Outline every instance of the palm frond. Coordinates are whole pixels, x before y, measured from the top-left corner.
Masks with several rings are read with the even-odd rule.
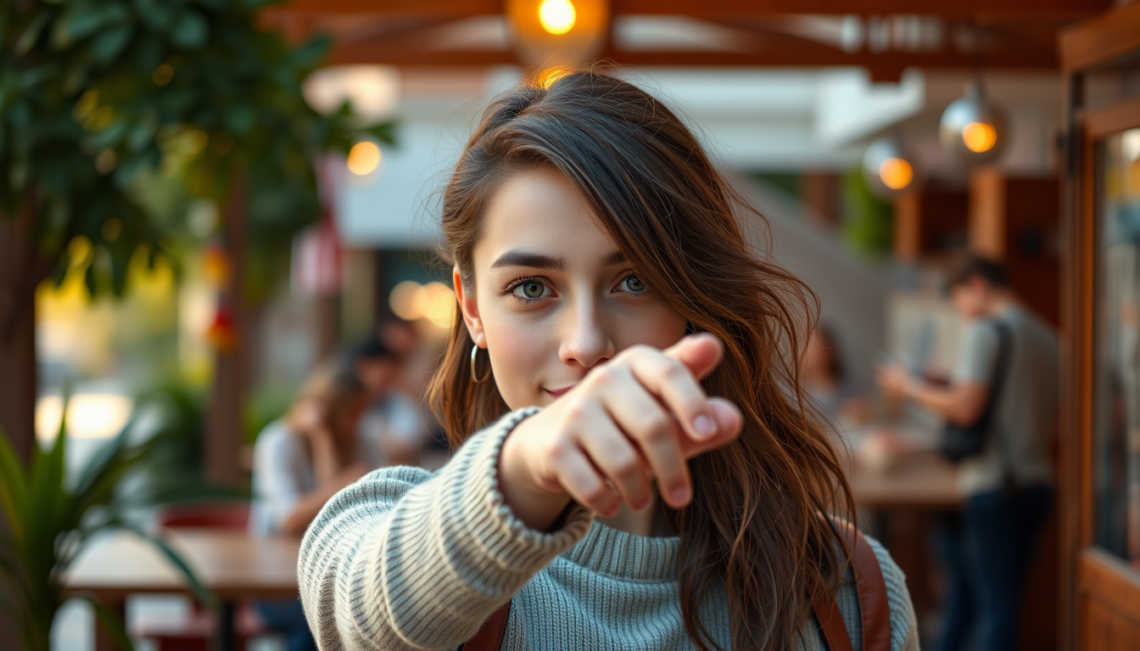
[[[122,523],[117,526],[133,533],[154,545],[183,575],[189,588],[199,602],[213,610],[217,610],[220,602],[215,594],[198,580],[193,571],[175,550],[170,547],[164,539],[135,525],[128,523]]]
[[[25,537],[25,526],[27,512],[28,494],[27,476],[10,443],[6,431],[0,426],[0,506],[10,529],[16,541],[23,541]]]

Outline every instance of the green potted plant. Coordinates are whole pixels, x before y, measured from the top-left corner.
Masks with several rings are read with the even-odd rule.
[[[91,595],[67,596],[65,581],[66,572],[94,536],[113,530],[127,530],[149,541],[182,572],[191,590],[202,603],[216,607],[217,599],[200,583],[183,560],[161,539],[133,522],[127,514],[133,509],[154,505],[160,494],[153,492],[132,492],[131,498],[116,492],[116,487],[127,474],[143,465],[161,440],[155,437],[139,444],[130,440],[133,418],[114,439],[106,443],[74,478],[68,478],[65,469],[66,437],[66,415],[50,448],[35,445],[27,468],[17,458],[5,432],[0,428],[0,508],[5,526],[0,529],[0,580],[7,584],[11,600],[0,593],[0,604],[17,624],[19,648],[25,651],[49,651],[52,624],[62,604],[71,597],[89,601],[100,625],[105,627],[124,649],[133,649],[122,620]]]

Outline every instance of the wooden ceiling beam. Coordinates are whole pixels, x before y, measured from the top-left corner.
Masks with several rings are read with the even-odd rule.
[[[796,14],[880,16],[899,14],[911,14],[960,18],[1077,18],[1093,15],[1106,9],[1112,4],[1111,0],[957,0],[953,2],[933,2],[929,0],[703,0],[699,3],[688,0],[612,0],[614,15],[659,15],[682,16],[704,19],[717,19]],[[330,15],[339,14],[383,16],[414,16],[458,18],[503,13],[503,0],[293,0],[266,11]]]
[[[903,70],[910,67],[926,69],[972,69],[978,62],[972,55],[954,52],[896,52],[878,53],[862,52],[848,53],[824,47],[789,47],[781,45],[747,53],[699,51],[620,51],[611,48],[602,53],[602,58],[627,66],[718,67],[829,67],[860,66],[869,69],[877,79],[897,79]],[[395,42],[380,40],[337,45],[330,59],[330,64],[381,64],[401,66],[457,67],[505,65],[519,65],[513,52],[497,50],[424,50],[409,46],[411,39],[404,37]],[[1028,48],[986,54],[985,62],[986,69],[1057,69],[1058,63],[1055,53]]]

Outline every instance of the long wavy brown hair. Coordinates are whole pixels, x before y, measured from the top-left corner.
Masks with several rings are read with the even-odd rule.
[[[714,332],[725,343],[725,359],[703,383],[708,393],[732,400],[744,414],[743,432],[733,443],[690,460],[694,492],[690,505],[669,515],[680,537],[679,598],[686,630],[696,646],[704,651],[718,646],[698,614],[699,604],[714,590],[727,585],[733,650],[783,651],[790,648],[810,615],[809,586],[836,594],[849,556],[824,513],[850,518],[855,514],[848,486],[824,425],[799,387],[797,364],[818,314],[818,299],[800,280],[748,246],[736,216],[767,224],[719,174],[690,130],[658,100],[632,84],[591,70],[563,76],[547,88],[527,85],[511,90],[487,108],[461,156],[443,196],[442,225],[448,253],[468,293],[474,291],[472,249],[479,237],[483,207],[501,180],[520,169],[542,164],[554,165],[582,192],[598,220],[644,281],[671,310],[687,319],[690,330]],[[469,356],[473,343],[462,320],[456,319],[442,363],[431,383],[431,401],[454,446],[509,411],[493,382],[472,383]]]

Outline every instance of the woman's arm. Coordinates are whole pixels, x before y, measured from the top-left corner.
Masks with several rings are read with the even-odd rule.
[[[282,532],[291,535],[301,535],[316,517],[323,506],[339,491],[366,474],[366,468],[360,464],[351,464],[332,477],[327,479],[315,489],[302,495],[296,502],[293,508],[281,523],[280,528]]]
[[[573,504],[566,510],[561,528],[547,535],[526,527],[505,504],[498,485],[497,462],[502,441],[514,425],[534,411],[524,410],[507,415],[497,424],[472,437],[435,476],[417,468],[402,467],[379,470],[337,494],[320,513],[304,537],[299,560],[300,591],[307,618],[322,649],[451,650],[474,634],[487,616],[512,597],[538,571],[585,535],[592,521],[589,511]]]

